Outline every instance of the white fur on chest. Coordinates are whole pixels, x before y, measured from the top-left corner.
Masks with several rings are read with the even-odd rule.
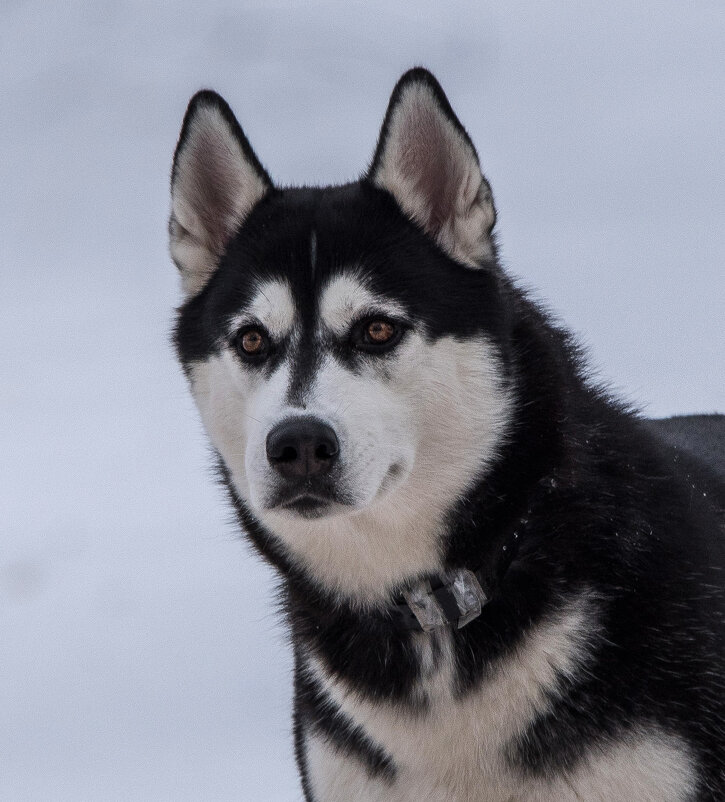
[[[548,703],[549,694],[557,694],[558,677],[575,674],[586,665],[591,637],[597,626],[595,602],[583,595],[546,622],[529,632],[513,653],[494,666],[478,688],[462,698],[454,694],[452,656],[449,639],[444,642],[444,660],[420,682],[420,691],[430,700],[427,711],[416,715],[399,706],[368,701],[339,679],[332,678],[320,661],[312,657],[308,668],[342,710],[394,760],[397,774],[393,783],[371,778],[361,764],[316,734],[308,733],[306,753],[315,802],[508,802],[512,800],[563,802],[570,800],[626,800],[630,802],[683,802],[690,797],[694,782],[688,751],[678,739],[653,730],[628,735],[625,739],[598,750],[572,772],[544,779],[524,776],[512,769],[505,759],[505,748]],[[430,650],[422,644],[421,656],[424,666],[430,659]]]

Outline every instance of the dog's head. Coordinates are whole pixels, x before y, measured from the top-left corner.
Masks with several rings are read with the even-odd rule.
[[[481,171],[475,149],[434,78],[421,68],[405,74],[393,92],[370,170],[360,181],[342,187],[275,188],[226,103],[214,92],[200,92],[190,102],[175,155],[172,178],[171,253],[180,271],[186,297],[175,332],[178,350],[211,441],[223,460],[235,496],[267,530],[269,547],[336,592],[355,598],[376,599],[407,578],[440,569],[445,514],[484,473],[500,444],[510,405],[504,351],[508,322],[492,236],[495,214],[490,188]]]

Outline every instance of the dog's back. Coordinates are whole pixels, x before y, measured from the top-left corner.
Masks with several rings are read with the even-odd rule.
[[[725,415],[717,414],[708,415],[684,415],[646,421],[647,425],[654,434],[668,443],[675,449],[684,449],[706,464],[725,479]]]

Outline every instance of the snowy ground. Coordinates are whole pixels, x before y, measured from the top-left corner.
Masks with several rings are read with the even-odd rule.
[[[211,480],[203,436],[167,341],[178,281],[165,251],[169,163],[186,101],[201,86],[213,86],[229,99],[262,159],[279,182],[339,181],[352,177],[368,162],[392,83],[405,68],[423,62],[437,73],[478,147],[497,200],[504,260],[583,336],[601,373],[652,415],[724,409],[725,191],[725,6],[721,1],[588,4],[523,2],[397,3],[77,2],[5,0],[0,7],[2,104],[0,132],[0,376],[0,471],[0,799],[14,800],[299,800],[289,732],[290,659],[272,604],[272,577],[238,540],[220,493]]]

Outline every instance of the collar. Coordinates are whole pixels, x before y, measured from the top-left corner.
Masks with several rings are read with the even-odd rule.
[[[387,607],[386,612],[403,629],[426,632],[443,627],[462,628],[480,615],[483,608],[494,597],[502,579],[517,555],[521,529],[528,522],[522,518],[517,526],[488,562],[477,569],[455,568],[421,581],[402,592],[403,602]]]

